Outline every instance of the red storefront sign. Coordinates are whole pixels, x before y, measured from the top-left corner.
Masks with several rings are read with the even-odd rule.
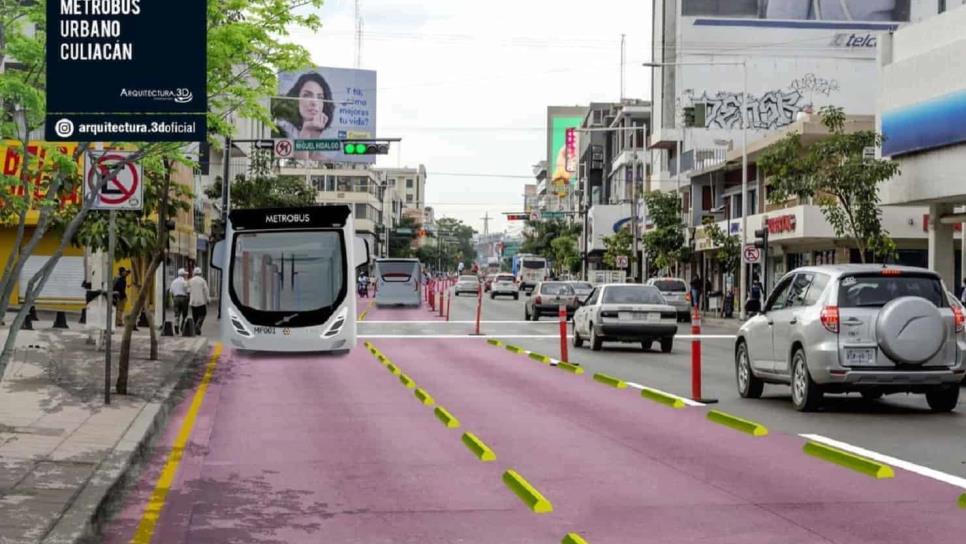
[[[48,146],[32,143],[27,146],[27,152],[30,156],[28,166],[29,174],[28,185],[32,199],[41,200],[45,197],[49,187],[51,166],[48,160]],[[24,157],[18,146],[2,143],[0,147],[2,154],[0,158],[0,171],[4,176],[17,177],[21,175],[21,167]],[[80,185],[76,183],[72,184],[64,184],[71,188],[69,193],[59,195],[62,206],[73,204],[79,205],[81,201],[79,190]],[[9,187],[10,194],[24,197],[25,193],[23,184],[16,184]],[[66,154],[73,153],[74,144],[56,146],[60,152]],[[80,167],[78,161],[78,175],[80,175]]]
[[[922,227],[923,232],[928,232],[929,228],[929,222],[930,214],[923,214]],[[955,232],[962,232],[962,223],[954,223],[953,226]]]
[[[797,225],[797,219],[795,215],[791,214],[789,215],[785,215],[765,219],[768,228],[769,234],[776,234],[788,232],[795,232]]]

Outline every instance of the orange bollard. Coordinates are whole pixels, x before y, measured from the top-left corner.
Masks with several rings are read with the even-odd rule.
[[[702,375],[701,362],[701,341],[699,337],[701,333],[701,325],[700,314],[697,308],[693,306],[692,311],[692,321],[691,332],[693,336],[691,345],[692,363],[692,399],[704,403],[717,403],[716,399],[706,398],[702,398],[701,392],[702,386],[701,373]]]
[[[446,319],[446,321],[450,321],[450,314],[452,298],[452,293],[449,289],[447,292]]]
[[[482,295],[482,291],[478,291],[478,301],[476,313],[476,324],[475,335],[481,335],[480,330],[481,312],[483,296]]]
[[[560,360],[566,362],[569,360],[568,355],[567,332],[567,317],[568,317],[566,305],[560,305],[558,313],[559,320],[560,342]]]
[[[440,285],[441,289],[439,295],[439,312],[438,317],[444,317],[445,303],[445,297],[446,289],[445,285]]]

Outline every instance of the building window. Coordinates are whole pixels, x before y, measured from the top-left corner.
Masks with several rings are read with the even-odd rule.
[[[942,13],[946,11],[946,0],[938,0],[938,13]]]
[[[357,203],[355,206],[355,215],[356,219],[366,219],[367,208],[367,204],[361,204]]]
[[[393,187],[397,186],[396,185],[396,179],[390,179],[389,182],[389,184]]]
[[[406,202],[409,203],[413,203],[414,199],[413,195],[411,194],[407,194],[406,197]]]
[[[311,178],[311,185],[318,191],[325,191],[325,176],[321,176],[313,175]]]
[[[409,189],[410,189],[414,187],[413,179],[407,179],[406,182],[406,188]]]

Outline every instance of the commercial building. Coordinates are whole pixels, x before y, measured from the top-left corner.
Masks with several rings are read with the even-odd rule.
[[[421,164],[415,168],[380,168],[376,170],[389,188],[393,187],[403,200],[404,209],[411,214],[416,213],[413,217],[422,223],[424,218],[422,216],[425,207],[427,174],[425,166]]]
[[[884,185],[881,193],[884,205],[927,205],[928,266],[941,274],[950,289],[958,288],[962,281],[966,254],[953,241],[966,219],[961,207],[966,205],[966,41],[963,36],[966,25],[966,7],[959,6],[921,23],[908,26],[884,38],[880,47],[881,91],[877,123],[885,138],[881,153],[900,162],[902,172]]]
[[[547,111],[547,135],[546,175],[542,180],[538,180],[538,194],[543,198],[542,211],[553,211],[564,212],[574,210],[576,206],[574,192],[577,186],[577,130],[587,113],[587,107],[579,106],[548,106]]]
[[[524,184],[524,190],[523,211],[528,213],[537,208],[537,184]],[[545,169],[541,170],[545,173]]]

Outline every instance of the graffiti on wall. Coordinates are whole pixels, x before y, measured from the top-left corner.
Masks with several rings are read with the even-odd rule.
[[[748,94],[744,113],[742,117],[742,93],[720,91],[713,94],[705,92],[698,97],[692,93],[689,97],[691,104],[705,104],[705,128],[732,129],[741,129],[743,116],[748,128],[763,130],[772,130],[793,123],[798,112],[812,110],[811,100],[816,93],[828,96],[840,89],[837,81],[820,78],[810,73],[792,81],[786,88],[769,91],[760,96]]]

